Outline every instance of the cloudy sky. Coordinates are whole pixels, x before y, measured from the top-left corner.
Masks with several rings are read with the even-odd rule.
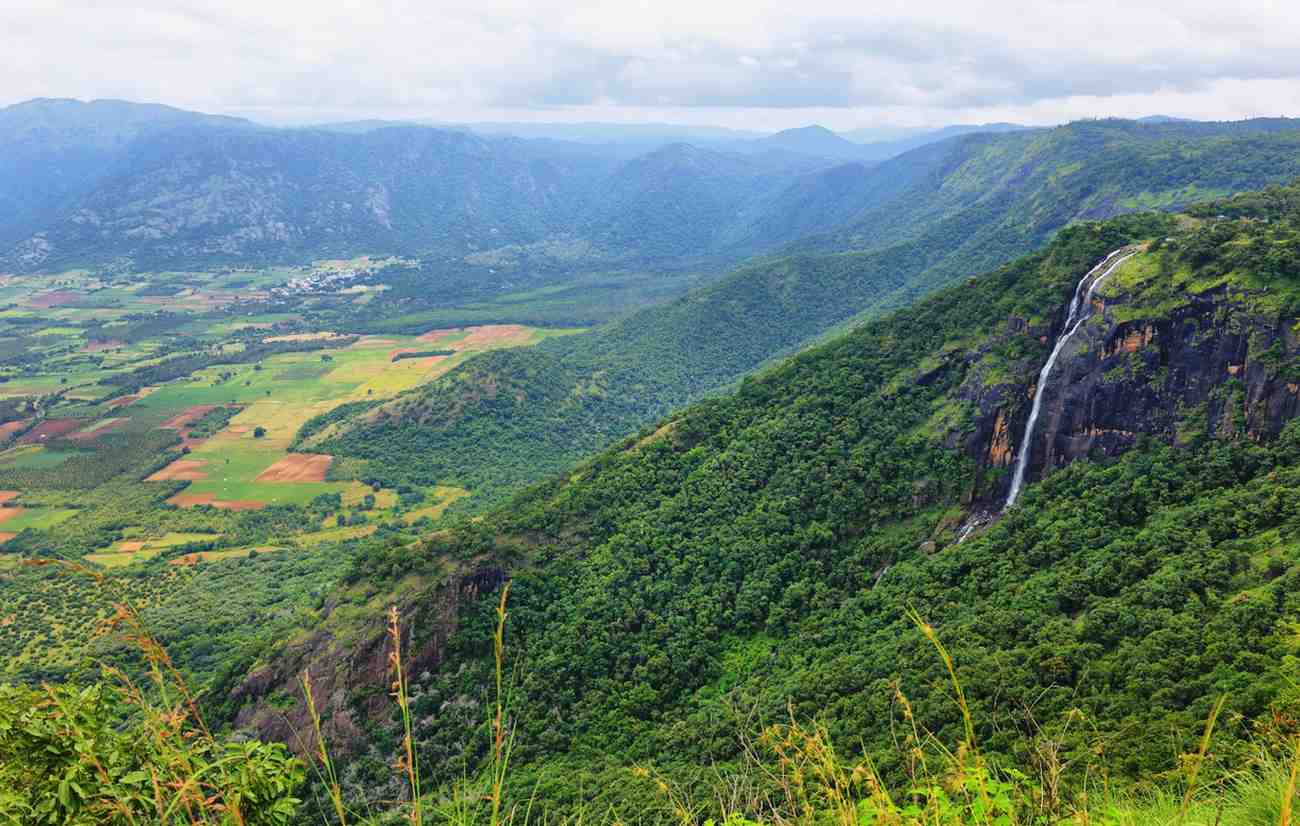
[[[838,129],[1003,120],[1047,124],[1090,116],[1163,114],[1227,119],[1261,115],[1300,115],[1300,18],[1296,0],[1149,0],[1065,2],[962,2],[958,0],[604,0],[181,0],[129,3],[112,0],[0,0],[0,106],[39,96],[152,101],[282,123],[375,117],[447,120],[656,121],[770,130],[816,122]]]

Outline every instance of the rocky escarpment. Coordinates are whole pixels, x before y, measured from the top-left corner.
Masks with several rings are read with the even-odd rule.
[[[1013,379],[993,382],[974,370],[959,393],[975,409],[972,426],[948,438],[980,464],[981,475],[971,499],[992,510],[1005,497],[1035,393],[1044,393],[1043,408],[1031,439],[1028,480],[1033,481],[1079,458],[1118,455],[1145,435],[1183,446],[1201,437],[1263,441],[1273,437],[1300,411],[1300,338],[1296,331],[1297,320],[1261,310],[1252,296],[1221,287],[1197,294],[1186,293],[1171,308],[1166,302],[1148,308],[1143,295],[1118,293],[1096,299],[1094,318],[1069,342],[1045,387],[1034,387],[1041,360],[1020,364]],[[1050,326],[1032,327],[1020,319],[1010,319],[1003,336],[1034,336],[1047,345],[1062,333],[1063,310]]]
[[[326,616],[308,636],[285,644],[269,663],[253,670],[233,691],[230,704],[237,709],[233,725],[265,741],[283,742],[301,756],[313,755],[318,746],[300,681],[305,672],[309,677],[323,735],[332,753],[346,757],[367,741],[367,730],[393,717],[393,701],[388,690],[392,682],[388,656],[392,649],[388,620],[383,605],[368,602],[360,607],[338,600],[326,606]],[[457,629],[461,608],[498,589],[506,576],[499,566],[484,563],[449,576],[437,587],[412,587],[404,597],[393,597],[392,606],[398,611],[405,672],[413,675],[436,670],[445,658],[448,641]]]

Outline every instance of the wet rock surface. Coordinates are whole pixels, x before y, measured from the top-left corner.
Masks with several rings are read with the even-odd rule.
[[[1027,479],[1033,482],[1079,458],[1117,455],[1145,435],[1182,446],[1201,436],[1262,441],[1275,437],[1300,410],[1300,384],[1287,368],[1300,353],[1294,318],[1270,318],[1252,311],[1242,297],[1220,289],[1190,296],[1179,308],[1148,318],[1115,319],[1133,299],[1124,295],[1097,300],[1096,314],[1067,346],[1044,388],[1032,386],[1041,362],[1023,364],[1020,383],[984,386],[976,375],[963,384],[961,397],[975,405],[973,428],[948,437],[981,465],[974,501],[988,505],[1005,496],[1011,475],[1005,470],[1021,446],[1034,392],[1046,393],[1032,440]],[[1043,339],[1045,331],[1009,323],[1008,330]],[[1061,332],[1063,312],[1046,336],[1052,342]]]

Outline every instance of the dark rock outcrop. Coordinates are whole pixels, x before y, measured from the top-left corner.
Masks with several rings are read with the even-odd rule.
[[[326,606],[326,617],[308,637],[285,644],[268,663],[252,671],[235,690],[231,698],[239,709],[234,722],[237,729],[253,733],[259,740],[284,742],[299,756],[314,755],[317,745],[300,680],[302,673],[308,673],[324,737],[332,753],[346,758],[367,741],[366,729],[392,719],[394,707],[390,692],[389,654],[392,649],[386,612],[379,606],[368,606],[363,612],[336,602]],[[404,667],[409,675],[435,670],[443,662],[447,641],[456,630],[462,606],[497,590],[505,579],[505,572],[497,565],[483,564],[449,577],[435,588],[417,588],[394,605],[400,618]]]
[[[975,405],[974,425],[957,439],[964,451],[980,464],[982,474],[973,499],[990,507],[1004,497],[1011,478],[1005,471],[1020,448],[1034,393],[1045,393],[1043,410],[1032,438],[1028,480],[1035,480],[1079,458],[1118,455],[1144,435],[1183,446],[1197,437],[1264,440],[1274,437],[1300,410],[1300,384],[1288,368],[1300,353],[1300,343],[1293,329],[1297,319],[1269,317],[1253,309],[1248,297],[1218,289],[1186,296],[1180,306],[1143,316],[1141,304],[1126,296],[1098,300],[1098,312],[1068,345],[1044,388],[1031,386],[1042,363],[1024,364],[1019,383],[984,385],[975,375],[962,387],[962,397]],[[1007,334],[1033,335],[1051,342],[1061,333],[1062,319],[1056,320],[1050,333],[1010,322]]]

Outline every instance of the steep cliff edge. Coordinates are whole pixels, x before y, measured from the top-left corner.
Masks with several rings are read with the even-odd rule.
[[[790,359],[724,395],[687,408],[477,520],[451,528],[418,547],[362,554],[356,574],[378,596],[395,581],[415,583],[396,601],[420,629],[408,647],[419,708],[414,737],[432,776],[446,780],[469,768],[493,669],[484,590],[510,576],[520,765],[621,788],[626,766],[672,756],[734,758],[736,709],[752,707],[768,719],[823,713],[840,741],[886,745],[900,684],[931,731],[957,724],[928,643],[918,637],[910,610],[942,623],[992,751],[1020,748],[1029,708],[1039,721],[1080,707],[1134,773],[1166,770],[1175,758],[1148,731],[1197,730],[1213,697],[1225,695],[1244,726],[1266,712],[1283,680],[1275,673],[1294,646],[1284,631],[1300,614],[1300,432],[1295,423],[1300,348],[1293,325],[1300,316],[1300,188],[1265,194],[1260,209],[1237,215],[1238,200],[1183,218],[1141,216],[1067,228],[1047,248]],[[291,646],[246,683],[241,720],[270,735],[297,670],[309,665],[356,731],[385,729],[393,714],[382,693],[383,603],[376,597],[364,622],[356,609],[336,611],[315,644]],[[1096,292],[1096,309],[1040,388],[1032,386],[1063,327],[1078,280],[1111,251],[1140,241],[1147,245]],[[1035,391],[1044,394],[1025,497],[986,529],[958,542],[958,528],[972,511],[1000,509]]]
[[[1025,360],[1014,367],[1014,380],[1001,375],[991,383],[984,372],[974,370],[958,393],[978,410],[972,428],[948,434],[948,444],[958,444],[982,466],[981,484],[975,497],[985,508],[995,508],[1008,489],[1011,468],[1024,443],[1031,404],[1036,393],[1045,393],[1040,417],[1029,439],[1029,482],[1078,459],[1119,455],[1145,435],[1184,448],[1202,438],[1271,440],[1300,412],[1300,320],[1293,292],[1300,284],[1260,278],[1258,272],[1190,265],[1178,242],[1172,239],[1123,263],[1093,298],[1093,315],[1068,343],[1044,387],[1034,386],[1041,360]],[[1064,308],[1051,325],[1031,326],[1018,317],[1009,319],[1002,337],[1026,336],[1044,346],[1064,334]]]
[[[325,606],[321,625],[284,644],[270,660],[259,665],[230,693],[229,705],[236,710],[234,726],[255,733],[259,740],[283,742],[302,758],[317,754],[318,745],[302,687],[302,676],[307,675],[321,722],[321,734],[336,756],[351,757],[363,749],[375,727],[392,718],[394,707],[389,691],[392,681],[389,654],[393,645],[387,609],[395,610],[402,642],[404,666],[412,675],[437,670],[445,658],[448,642],[457,630],[459,617],[464,607],[495,591],[506,578],[503,569],[491,563],[455,566],[433,585],[419,578],[402,582],[390,592],[358,597],[358,591],[345,591]]]

